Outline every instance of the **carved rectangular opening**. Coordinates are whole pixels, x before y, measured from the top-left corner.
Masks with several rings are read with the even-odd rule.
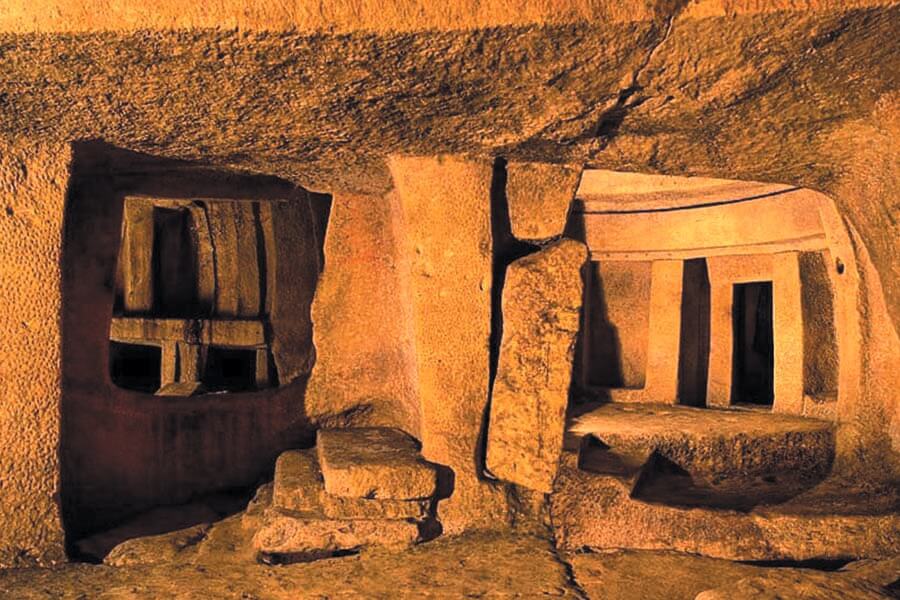
[[[774,344],[772,283],[768,281],[736,284],[733,289],[733,329],[732,404],[772,405],[774,398]]]
[[[220,391],[248,391],[256,388],[257,349],[249,349],[214,347],[209,347],[207,353],[204,373],[202,379],[207,391],[213,392]]]

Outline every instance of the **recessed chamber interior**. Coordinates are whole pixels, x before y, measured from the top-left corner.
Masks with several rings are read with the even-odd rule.
[[[610,400],[685,404],[693,406],[752,406],[799,414],[835,414],[840,374],[839,322],[835,306],[841,301],[841,274],[835,266],[836,244],[832,225],[827,224],[834,210],[829,200],[812,192],[784,186],[736,181],[652,176],[591,170],[584,173],[572,215],[590,250],[590,260],[585,269],[585,291],[579,360],[580,386],[587,397]]]
[[[229,490],[241,494],[272,469],[273,460],[282,449],[304,443],[303,399],[313,359],[311,305],[322,264],[322,244],[330,208],[330,197],[313,194],[275,177],[235,173],[133,153],[95,142],[76,145],[67,207],[63,262],[63,292],[62,507],[70,555],[81,556],[80,539],[114,527],[134,515]],[[155,512],[155,524],[135,536],[192,524],[168,520]],[[181,508],[171,514],[196,514]]]
[[[835,449],[831,426],[839,417],[839,403],[853,401],[855,371],[849,358],[856,352],[852,321],[841,318],[841,307],[852,306],[854,284],[834,257],[850,252],[832,201],[811,191],[784,186],[735,181],[652,176],[591,170],[584,172],[569,228],[586,242],[591,257],[582,272],[585,280],[580,346],[576,367],[580,380],[577,392],[571,396],[567,429],[569,447],[577,451],[579,470],[615,478],[630,487],[630,499],[647,504],[748,512],[760,505],[772,506],[788,502],[821,483],[831,470]],[[783,452],[787,438],[805,450]],[[747,460],[746,447],[758,449],[752,460]]]
[[[266,253],[273,250],[272,201],[195,199],[177,200],[146,197],[125,197],[111,340],[113,344],[156,347],[161,355],[158,394],[187,396],[214,389],[219,392],[261,389],[277,384],[277,371],[272,366],[270,342],[266,335],[273,292],[270,272],[274,262]],[[120,362],[111,361],[111,377],[118,386],[133,389],[130,379],[119,372]],[[135,357],[142,351],[132,348]]]

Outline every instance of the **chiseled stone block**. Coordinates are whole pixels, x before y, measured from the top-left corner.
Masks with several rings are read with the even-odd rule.
[[[401,500],[352,498],[336,496],[326,493],[315,449],[287,451],[281,454],[276,463],[273,496],[273,506],[277,508],[304,513],[319,513],[330,519],[375,519],[396,520],[411,519],[421,521],[428,518],[430,500]]]
[[[436,469],[420,457],[416,440],[399,430],[387,428],[320,429],[317,438],[317,447],[319,464],[323,474],[326,492],[336,496],[373,499],[394,499],[403,500],[427,498],[434,495],[436,488]]]
[[[322,510],[321,496],[325,488],[315,454],[311,451],[297,450],[282,452],[276,461],[272,502],[274,507],[300,512],[315,512]]]
[[[509,209],[512,233],[516,238],[524,240],[540,240],[552,238],[563,233],[568,215],[581,175],[581,169],[574,166],[545,163],[510,162],[507,167],[507,179],[506,192]]]
[[[585,244],[571,240],[562,240],[538,252],[515,261],[508,268],[502,303],[504,326],[497,375],[492,394],[487,452],[487,467],[496,477],[539,491],[550,492],[564,441],[565,416],[572,371],[574,347],[579,324],[583,285],[580,271],[587,257]]]

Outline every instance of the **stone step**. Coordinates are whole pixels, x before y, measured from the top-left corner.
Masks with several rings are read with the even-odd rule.
[[[317,453],[326,492],[335,496],[355,498],[408,500],[430,498],[436,493],[437,475],[435,467],[421,458],[416,440],[399,430],[388,428],[355,428],[351,429],[320,429],[317,436]]]
[[[323,478],[315,449],[287,451],[281,454],[276,463],[272,503],[275,508],[303,513],[322,514],[327,519],[350,520],[366,519],[375,520],[404,520],[408,519],[422,521],[429,517],[430,500],[404,500],[356,498],[336,496],[326,492]]]

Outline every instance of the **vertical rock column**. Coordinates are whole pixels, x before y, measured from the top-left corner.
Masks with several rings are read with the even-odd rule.
[[[488,396],[492,269],[490,208],[491,164],[484,162],[471,162],[458,157],[392,157],[389,163],[404,218],[410,274],[410,288],[417,377],[422,419],[421,436],[423,457],[453,469],[453,495],[439,504],[438,516],[446,532],[453,533],[467,528],[487,526],[506,519],[505,497],[499,488],[479,479],[480,461],[479,443]]]
[[[710,310],[710,344],[708,364],[707,406],[723,408],[731,405],[732,387],[733,331],[733,285],[731,281],[716,280],[711,275]]]
[[[154,226],[152,201],[136,198],[127,198],[124,204],[124,221],[120,263],[123,279],[123,308],[125,312],[138,314],[151,312],[154,306],[153,287],[153,270],[152,263]]]
[[[503,334],[497,375],[492,394],[487,452],[487,467],[498,478],[549,494],[555,478],[562,447],[569,390],[571,382],[575,341],[578,330],[583,288],[581,269],[587,257],[586,245],[573,240],[561,240],[545,249],[515,261],[508,269],[503,296]]]

